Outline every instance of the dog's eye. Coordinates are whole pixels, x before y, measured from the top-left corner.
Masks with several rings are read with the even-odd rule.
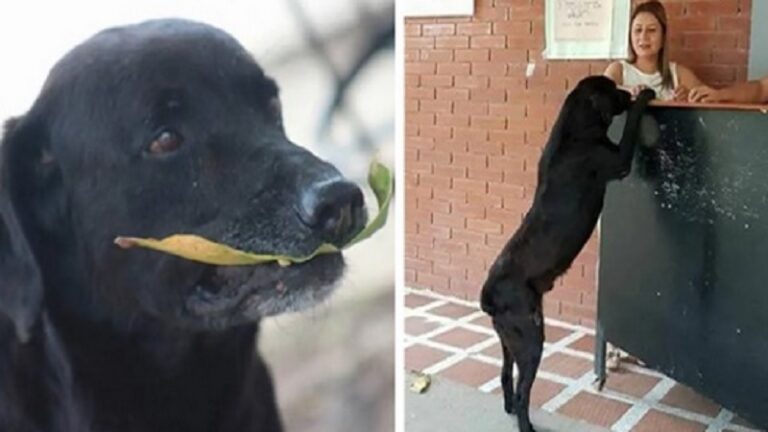
[[[182,144],[182,138],[176,132],[165,130],[160,132],[150,144],[147,151],[153,155],[158,155],[167,154],[178,150]]]

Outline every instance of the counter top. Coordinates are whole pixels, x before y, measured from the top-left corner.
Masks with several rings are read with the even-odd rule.
[[[724,110],[747,111],[759,111],[764,114],[768,114],[768,104],[754,104],[732,103],[699,103],[675,101],[665,101],[655,100],[650,102],[650,106],[659,107],[685,108],[692,109],[713,109]]]

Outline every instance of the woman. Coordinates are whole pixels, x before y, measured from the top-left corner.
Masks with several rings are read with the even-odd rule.
[[[658,99],[684,101],[688,99],[688,89],[703,84],[691,70],[668,59],[667,38],[667,19],[665,10],[662,4],[655,0],[639,4],[632,13],[629,39],[631,52],[628,60],[617,61],[610,64],[603,74],[612,79],[622,88],[629,91],[635,96],[644,88],[650,88],[655,91]]]

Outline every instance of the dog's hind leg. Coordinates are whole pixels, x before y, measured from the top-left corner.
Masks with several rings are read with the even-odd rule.
[[[517,400],[515,404],[517,408],[518,425],[521,432],[535,432],[529,417],[530,394],[540,363],[543,349],[544,333],[543,318],[540,307],[533,315],[527,317],[526,321],[519,324],[519,328],[522,334],[523,343],[518,346],[522,349],[514,354],[519,374],[516,392]],[[540,302],[542,296],[538,296]]]
[[[538,292],[534,286],[518,275],[507,273],[503,278],[489,279],[490,283],[484,285],[482,294],[484,310],[491,315],[494,328],[502,343],[504,358],[501,376],[505,399],[505,410],[509,413],[516,412],[519,430],[523,432],[534,432],[529,416],[530,391],[540,363],[544,340],[542,306],[542,294]],[[517,364],[519,372],[516,389],[513,389],[512,371],[513,363]]]
[[[500,337],[503,355],[503,363],[500,377],[504,398],[504,408],[506,413],[511,414],[516,414],[517,409],[514,389],[515,383],[513,378],[514,358],[503,337]]]

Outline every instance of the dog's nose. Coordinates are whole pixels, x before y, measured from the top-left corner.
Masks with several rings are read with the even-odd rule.
[[[364,227],[367,219],[362,192],[354,183],[337,178],[312,184],[303,192],[298,209],[299,217],[303,223],[317,232],[324,241],[338,246],[342,246]]]

